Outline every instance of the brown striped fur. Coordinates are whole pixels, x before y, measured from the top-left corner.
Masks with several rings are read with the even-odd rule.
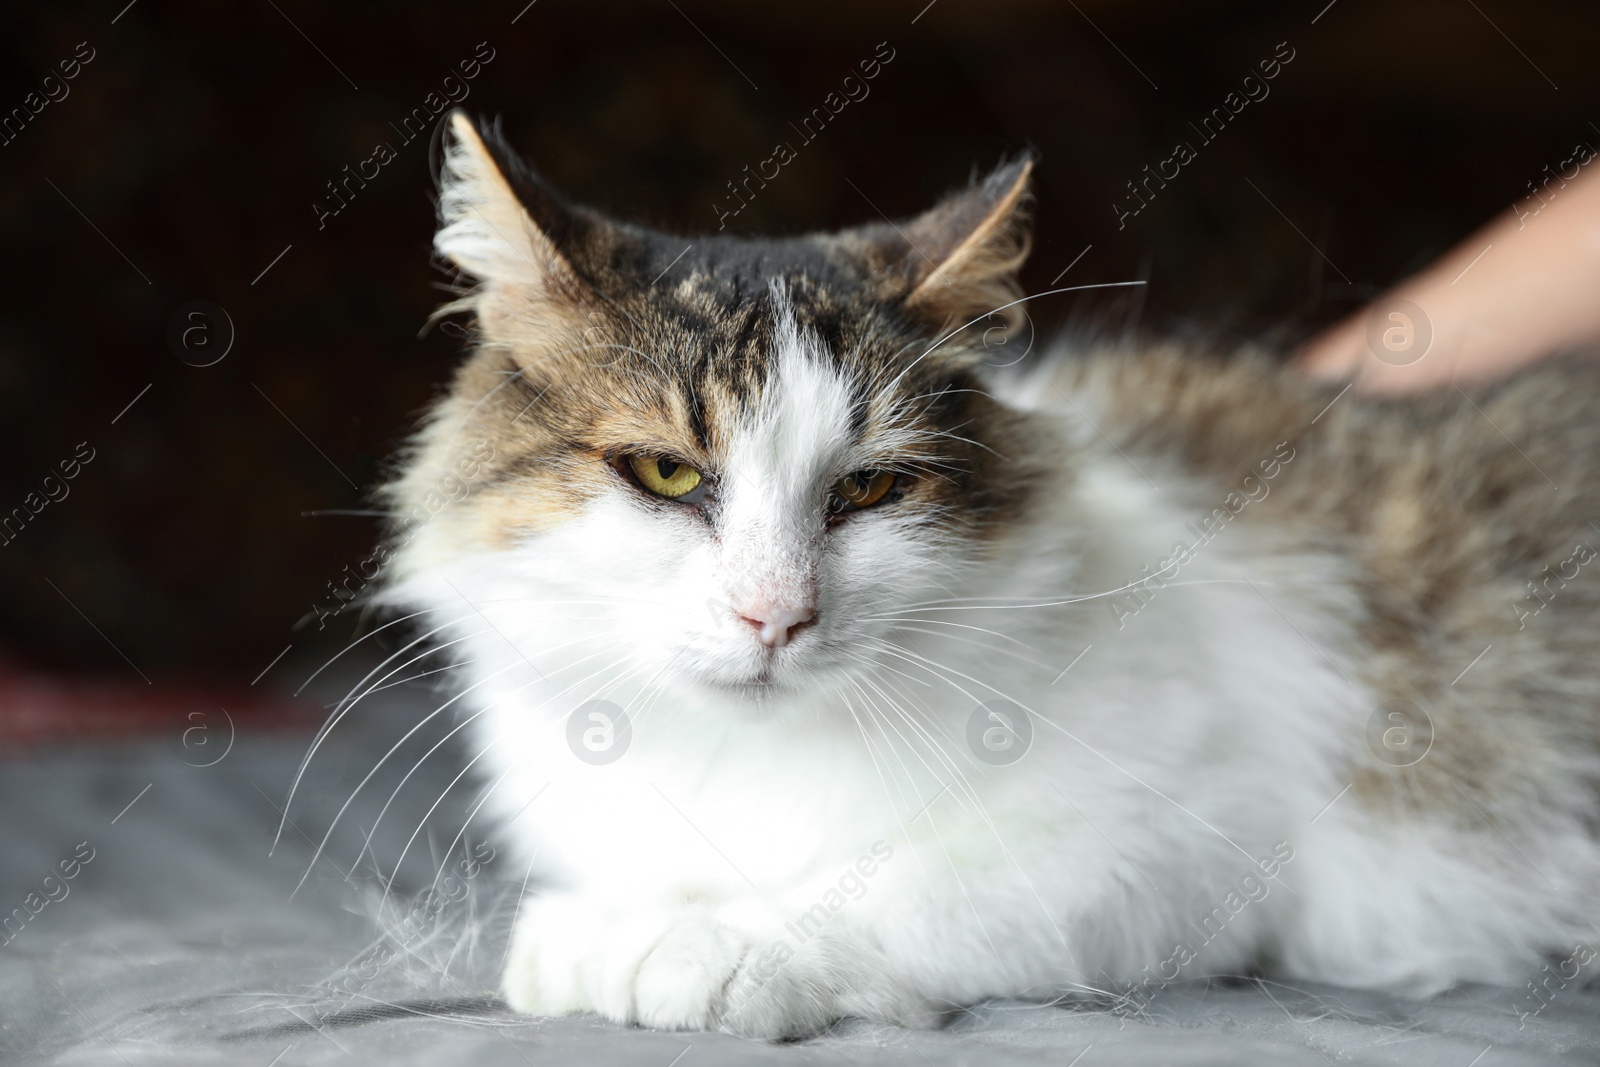
[[[1346,558],[1363,606],[1354,651],[1364,679],[1381,698],[1415,700],[1433,720],[1433,748],[1414,766],[1399,768],[1360,758],[1350,769],[1358,800],[1380,809],[1425,808],[1473,825],[1522,821],[1542,807],[1597,820],[1596,772],[1600,770],[1600,567],[1569,565],[1563,582],[1560,567],[1581,546],[1600,551],[1600,415],[1600,366],[1591,355],[1552,361],[1501,383],[1379,400],[1309,383],[1260,352],[1225,359],[1167,344],[1126,351],[1108,350],[1060,368],[1061,380],[1088,385],[1104,404],[1100,427],[1138,463],[1175,465],[1225,493],[1280,441],[1291,441],[1296,456],[1262,504],[1242,509],[1238,522],[1272,528],[1306,547]],[[1549,606],[1529,618],[1519,617],[1531,581]]]

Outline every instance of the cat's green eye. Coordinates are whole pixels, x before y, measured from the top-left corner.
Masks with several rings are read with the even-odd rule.
[[[882,502],[896,483],[896,475],[891,471],[865,470],[853,473],[839,480],[832,488],[833,497],[832,510],[837,514],[868,508]]]
[[[703,482],[702,474],[692,467],[670,457],[654,454],[633,454],[625,457],[625,462],[640,486],[652,494],[671,500],[693,503],[697,502]]]

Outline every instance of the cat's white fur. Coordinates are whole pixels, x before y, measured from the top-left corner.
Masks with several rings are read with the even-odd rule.
[[[427,610],[467,651],[469,735],[493,786],[488,809],[536,888],[522,901],[503,989],[513,1007],[538,1014],[590,1011],[659,1028],[721,1026],[766,1036],[801,1033],[846,1013],[911,1022],[994,995],[1105,991],[1140,1004],[1169,979],[1242,971],[1266,956],[1288,976],[1427,994],[1462,980],[1514,981],[1536,960],[1536,946],[1571,942],[1552,884],[1595,875],[1594,845],[1577,837],[1516,842],[1541,875],[1489,867],[1463,830],[1367,812],[1343,794],[1378,698],[1358,681],[1357,600],[1340,560],[1277,542],[1265,526],[1225,528],[1120,630],[1098,595],[1127,586],[1217,503],[1174,471],[1138,469],[1093,433],[1094,397],[1085,391],[1064,404],[1044,379],[1017,387],[1010,402],[1057,414],[1063,487],[1052,503],[981,556],[884,507],[822,533],[819,505],[831,481],[871,464],[890,441],[848,446],[850,391],[792,324],[782,332],[764,407],[739,430],[720,484],[728,519],[719,537],[697,518],[633,506],[625,489],[510,550],[460,558],[422,535],[392,598]],[[813,589],[818,619],[789,645],[767,652],[728,607],[743,595]],[[998,767],[976,759],[966,737],[975,708],[1003,697],[1028,710],[1033,741],[1020,761]],[[597,698],[626,710],[632,729],[621,757],[598,765],[568,744],[568,716]],[[740,690],[770,656],[774,690]],[[1197,959],[1173,965],[1177,943],[1201,947]]]

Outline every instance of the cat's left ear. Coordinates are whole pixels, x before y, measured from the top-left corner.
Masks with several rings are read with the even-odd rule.
[[[891,252],[892,272],[904,279],[904,307],[937,323],[941,329],[957,328],[1023,296],[1017,275],[1032,245],[1030,223],[1032,156],[1000,165],[980,182],[951,196],[878,242],[881,250]],[[1024,319],[1020,306],[997,312],[1011,329]]]
[[[468,309],[475,311],[488,331],[534,320],[555,324],[581,321],[593,293],[575,264],[605,224],[596,214],[568,203],[546,185],[503,140],[494,126],[478,125],[459,109],[450,115],[439,198],[441,227],[434,238],[436,251],[478,285],[468,296],[443,310]]]

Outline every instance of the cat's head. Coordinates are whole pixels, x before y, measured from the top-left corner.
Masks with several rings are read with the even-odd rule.
[[[496,634],[544,678],[557,671],[578,686],[580,657],[738,697],[807,691],[882,656],[899,611],[951,595],[1056,472],[1040,468],[1028,418],[996,402],[977,377],[997,340],[1016,325],[1017,269],[1026,255],[1029,160],[1010,163],[915,219],[795,238],[678,237],[610,220],[551,191],[497,137],[456,113],[445,159],[436,250],[473,285],[451,308],[475,314],[478,345],[431,416],[389,492],[397,519],[392,572],[404,596]]]

